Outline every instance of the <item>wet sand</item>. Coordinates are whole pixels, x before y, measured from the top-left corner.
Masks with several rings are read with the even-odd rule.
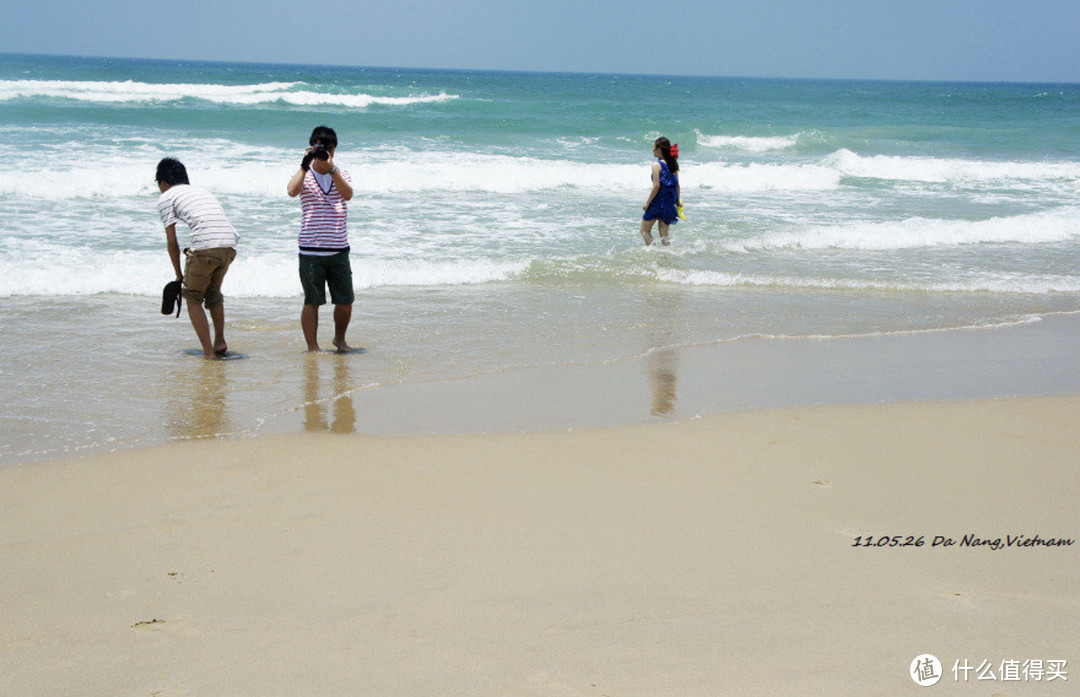
[[[8,332],[1,334],[4,412],[0,414],[0,465],[201,438],[244,437],[314,431],[376,435],[404,435],[530,432],[668,422],[745,409],[1068,394],[1080,394],[1080,313],[1045,316],[1035,321],[1015,317],[1012,325],[893,333],[783,338],[753,334],[726,341],[693,342],[668,325],[678,319],[658,306],[654,324],[594,343],[584,320],[578,337],[552,344],[491,330],[446,323],[430,348],[404,347],[384,332],[392,323],[359,318],[349,339],[370,349],[361,355],[305,354],[293,305],[271,302],[230,315],[229,346],[251,358],[220,363],[181,354],[195,339],[187,321],[156,317],[159,324],[132,319],[145,299],[107,297],[81,300],[80,321],[73,324],[66,309],[27,299],[13,300]],[[26,352],[25,345],[49,345],[52,350]]]

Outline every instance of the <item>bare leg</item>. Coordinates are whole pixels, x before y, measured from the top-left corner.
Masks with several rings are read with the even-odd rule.
[[[346,332],[351,319],[352,308],[352,304],[346,305],[335,305],[334,312],[335,332],[335,336],[332,342],[339,353],[351,352],[354,349],[347,344],[345,337]]]
[[[646,246],[652,245],[653,239],[651,232],[653,225],[656,221],[654,220],[643,220],[641,224],[641,234]]]
[[[320,350],[317,337],[319,305],[304,305],[301,314],[301,324],[308,351],[312,352]]]
[[[204,357],[211,358],[215,357],[213,344],[211,342],[210,329],[206,314],[201,304],[193,302],[187,302],[189,318],[202,347],[204,352]]]
[[[662,245],[665,246],[670,246],[669,233],[670,225],[662,220],[659,223],[658,227]]]
[[[224,303],[209,308],[210,319],[213,325],[214,333],[214,337],[213,348],[216,355],[223,355],[228,351],[228,347],[224,337]]]

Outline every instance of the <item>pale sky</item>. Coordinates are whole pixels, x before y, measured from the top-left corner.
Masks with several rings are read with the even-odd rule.
[[[552,0],[524,3],[507,0],[385,0],[300,2],[279,0],[191,0],[179,2],[124,0],[72,3],[66,0],[9,3],[0,26],[0,52],[336,65],[759,77],[1080,82],[1080,0],[677,0],[647,3],[640,0]]]

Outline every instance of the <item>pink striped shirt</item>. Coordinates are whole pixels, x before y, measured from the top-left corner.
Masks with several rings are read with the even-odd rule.
[[[335,185],[331,184],[330,192],[324,192],[315,178],[313,169],[305,173],[300,194],[302,213],[302,223],[298,241],[301,252],[327,253],[349,250],[349,245],[347,226],[347,203]],[[339,168],[339,172],[344,179],[351,184],[351,178],[346,170]]]

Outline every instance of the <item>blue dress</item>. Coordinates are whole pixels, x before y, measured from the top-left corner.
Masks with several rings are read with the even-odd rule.
[[[671,173],[664,159],[659,159],[660,169],[659,179],[660,189],[643,215],[643,221],[660,220],[668,224],[675,224],[678,220],[676,208],[677,201],[678,181],[677,175]]]

